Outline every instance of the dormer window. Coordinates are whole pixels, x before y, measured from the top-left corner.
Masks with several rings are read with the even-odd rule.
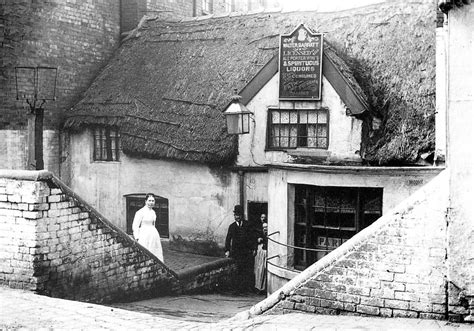
[[[120,143],[120,135],[117,129],[112,128],[108,127],[95,127],[93,130],[94,145],[93,156],[93,161],[119,161]]]
[[[327,108],[322,108],[318,109],[269,109],[268,118],[268,145],[269,149],[293,149],[299,147],[321,149],[327,149],[329,137],[329,113]]]

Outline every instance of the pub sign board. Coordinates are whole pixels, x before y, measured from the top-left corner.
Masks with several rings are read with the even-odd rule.
[[[323,35],[320,33],[313,33],[302,24],[290,34],[280,36],[279,74],[279,100],[321,100],[322,65],[323,45]]]

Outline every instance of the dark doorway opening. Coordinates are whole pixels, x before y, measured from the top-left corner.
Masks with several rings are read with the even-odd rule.
[[[161,238],[169,238],[169,206],[168,199],[155,195],[155,207],[153,208],[156,214],[157,218],[155,224],[155,226],[159,233]],[[145,205],[145,198],[146,194],[131,194],[125,196],[126,200],[126,211],[127,233],[132,235],[132,225],[135,213]]]
[[[268,220],[268,203],[266,202],[258,202],[248,201],[247,206],[247,216],[248,220],[252,226],[259,223],[260,221],[260,215],[262,214],[266,214]]]

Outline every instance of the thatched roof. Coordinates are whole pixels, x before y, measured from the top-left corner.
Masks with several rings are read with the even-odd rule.
[[[154,158],[167,158],[208,163],[231,163],[237,154],[237,137],[227,135],[223,111],[235,89],[241,91],[278,52],[279,35],[290,32],[302,23],[314,31],[325,33],[325,37],[335,48],[326,45],[327,51],[336,62],[345,79],[368,102],[371,116],[363,117],[366,121],[363,154],[366,160],[382,164],[415,162],[420,154],[434,149],[435,9],[434,5],[404,2],[400,1],[334,13],[301,12],[283,13],[263,13],[188,20],[179,22],[148,20],[124,42],[113,58],[86,92],[83,99],[66,114],[65,127],[73,129],[99,123],[118,126],[122,134],[123,152]],[[379,131],[372,131],[369,124],[373,116],[381,118],[383,126]]]

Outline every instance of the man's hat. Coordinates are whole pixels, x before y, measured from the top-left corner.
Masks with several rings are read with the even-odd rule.
[[[234,208],[233,212],[234,214],[243,215],[243,207],[240,205],[235,205]]]

